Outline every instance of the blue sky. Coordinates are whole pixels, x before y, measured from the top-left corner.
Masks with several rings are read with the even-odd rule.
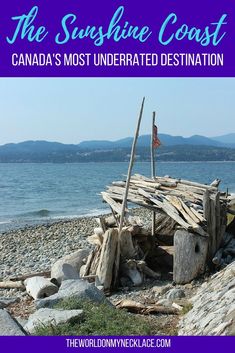
[[[152,111],[156,109],[159,132],[187,136],[198,134],[209,136],[215,136],[235,132],[235,79],[166,79],[152,78],[134,79],[124,78],[112,79],[98,78],[90,79],[67,78],[55,79],[28,79],[0,79],[0,144],[30,140],[47,140],[68,143],[77,143],[83,140],[96,139],[108,139],[113,140],[133,135],[137,117],[142,97],[146,97],[145,109],[140,134],[146,134],[150,132]]]

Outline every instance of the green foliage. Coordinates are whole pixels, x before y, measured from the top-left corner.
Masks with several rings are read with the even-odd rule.
[[[148,335],[152,333],[150,324],[142,318],[130,314],[123,310],[117,309],[106,304],[101,304],[99,305],[90,301],[78,300],[74,298],[69,298],[71,299],[65,300],[55,307],[69,310],[76,309],[83,309],[84,313],[83,317],[72,323],[57,325],[58,326],[51,325],[38,327],[36,331],[36,335],[103,335]]]
[[[184,306],[181,313],[184,315],[188,313],[193,307],[194,306],[190,303],[188,303],[188,304]]]

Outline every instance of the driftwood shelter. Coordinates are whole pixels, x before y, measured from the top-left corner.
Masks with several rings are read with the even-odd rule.
[[[145,208],[154,214],[154,224],[148,226],[140,218],[133,215],[133,208],[126,208],[123,228],[119,233],[119,225],[122,209],[122,205],[126,181],[115,181],[101,194],[104,201],[110,206],[113,216],[98,219],[99,227],[94,230],[94,234],[88,238],[96,247],[90,255],[83,271],[83,277],[93,277],[107,292],[118,284],[125,286],[128,278],[135,286],[141,285],[145,276],[155,279],[160,279],[163,273],[173,272],[173,280],[177,283],[187,283],[204,272],[207,267],[212,267],[216,261],[215,255],[220,247],[222,240],[225,235],[227,219],[228,197],[227,193],[218,191],[219,180],[209,185],[202,184],[185,180],[166,177],[157,177],[153,179],[136,174],[131,177],[127,199],[128,203]]]
[[[131,175],[135,152],[143,110],[144,103],[143,99],[137,124],[136,132],[133,142],[130,161],[126,180],[120,181],[115,181],[101,193],[103,200],[111,207],[112,217],[98,219],[99,227],[94,230],[95,234],[89,237],[90,242],[97,246],[90,255],[83,269],[82,277],[92,278],[107,292],[120,285],[125,286],[130,282],[136,286],[140,285],[146,276],[158,280],[164,272],[173,273],[173,280],[177,283],[185,284],[204,272],[206,268],[211,268],[220,261],[220,257],[217,253],[226,236],[227,215],[229,194],[218,190],[220,181],[217,179],[208,185],[167,176],[163,177],[155,176],[154,153],[153,149],[154,143],[160,144],[156,134],[154,137],[155,123],[155,112],[153,116],[151,149],[152,165],[152,179],[139,174]],[[128,203],[149,210],[152,215],[152,224],[146,227],[146,222],[133,215],[132,209],[128,207]]]

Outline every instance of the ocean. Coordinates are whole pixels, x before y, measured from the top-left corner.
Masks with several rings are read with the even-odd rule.
[[[124,179],[128,168],[128,163],[93,163],[61,164],[0,163],[0,232],[30,225],[45,223],[61,219],[68,219],[76,217],[91,216],[109,212],[109,208],[103,203],[100,194],[108,184],[115,180],[120,180]],[[235,162],[159,162],[157,165],[157,175],[163,176],[168,174],[172,177],[189,179],[195,181],[206,183],[210,183],[216,178],[220,178],[222,182],[219,189],[226,191],[227,187],[230,192],[235,192]],[[133,172],[140,173],[150,177],[150,163],[136,163]]]

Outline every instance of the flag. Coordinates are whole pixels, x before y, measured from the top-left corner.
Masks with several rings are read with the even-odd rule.
[[[154,125],[153,130],[153,146],[154,148],[158,148],[161,144],[161,142],[158,137],[158,129],[156,125]]]

